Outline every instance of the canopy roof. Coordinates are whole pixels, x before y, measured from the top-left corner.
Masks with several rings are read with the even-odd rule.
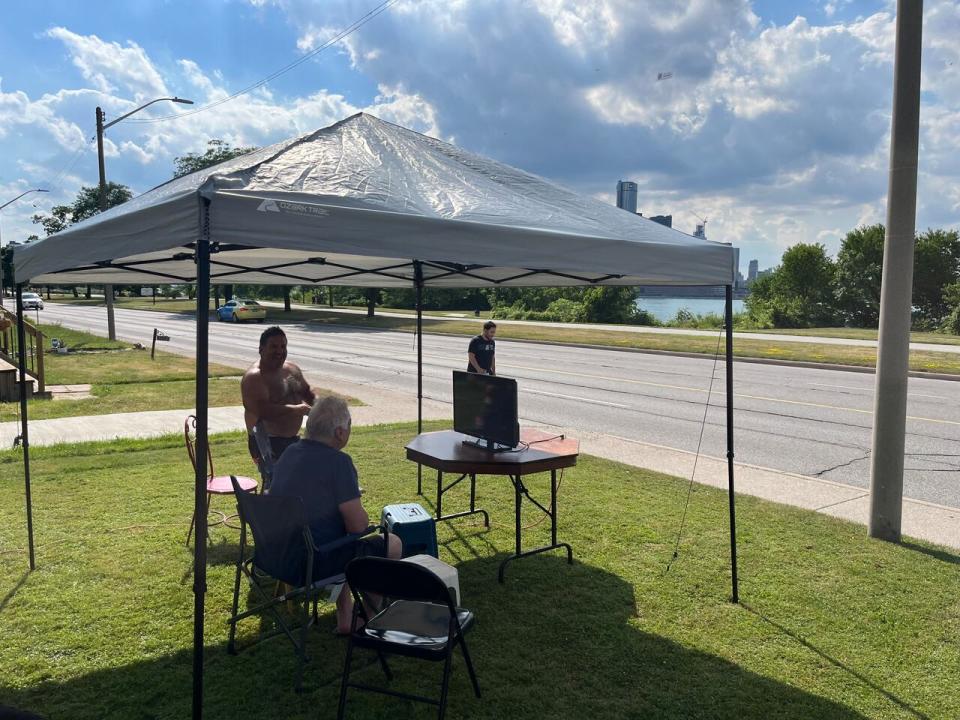
[[[668,285],[726,285],[734,282],[732,246],[687,235],[512,167],[362,113],[317,131],[291,139],[166,183],[131,200],[46,239],[15,248],[16,282],[147,284],[194,282],[197,278],[193,250],[196,240],[209,238],[212,283],[319,284],[410,288],[418,265],[425,286]]]

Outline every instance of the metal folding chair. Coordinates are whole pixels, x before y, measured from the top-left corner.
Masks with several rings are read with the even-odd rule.
[[[346,580],[343,572],[320,578],[314,577],[315,561],[358,541],[362,538],[381,530],[386,534],[386,529],[371,525],[361,533],[350,534],[322,546],[315,546],[307,521],[303,502],[300,497],[256,494],[245,491],[236,478],[231,477],[239,514],[241,530],[239,555],[237,560],[228,644],[228,652],[232,654],[239,652],[236,641],[236,628],[239,621],[254,615],[269,614],[278,626],[272,631],[262,634],[248,646],[284,633],[293,645],[299,661],[295,684],[297,690],[301,690],[304,665],[308,660],[306,646],[309,627],[317,620],[317,603],[332,586],[340,585]],[[243,611],[238,610],[242,576],[247,577],[258,604]],[[292,626],[277,610],[288,601],[300,603],[298,623]],[[261,583],[265,576],[290,587],[281,593],[268,594]],[[247,526],[253,535],[254,549],[250,553],[247,541]]]
[[[446,584],[434,573],[423,566],[403,561],[371,557],[354,559],[346,567],[346,578],[355,599],[352,627],[345,662],[337,718],[343,720],[348,689],[352,688],[437,705],[439,720],[445,716],[454,647],[460,647],[476,696],[480,698],[480,688],[463,635],[475,625],[472,611],[457,607]],[[388,680],[393,677],[383,655],[394,654],[444,663],[440,699],[434,699],[350,681],[353,650],[356,646],[377,651],[381,666]],[[364,598],[371,594],[391,599],[386,607],[374,615],[367,609]]]

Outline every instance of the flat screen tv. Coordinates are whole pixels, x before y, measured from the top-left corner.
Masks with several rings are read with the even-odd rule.
[[[507,378],[460,371],[453,371],[454,430],[482,441],[475,444],[490,450],[511,449],[519,445],[518,405],[516,380]]]

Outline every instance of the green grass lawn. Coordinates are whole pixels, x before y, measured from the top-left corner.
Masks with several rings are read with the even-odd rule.
[[[751,330],[747,331],[768,334],[785,334],[808,337],[825,337],[849,339],[878,340],[878,330],[874,328],[863,328],[829,327],[826,328],[772,329]],[[918,343],[926,343],[946,345],[960,345],[960,336],[937,332],[919,331],[914,331],[910,333],[911,342]]]
[[[458,565],[464,604],[476,611],[478,622],[469,639],[484,697],[473,699],[462,661],[455,661],[449,718],[663,718],[784,718],[792,720],[876,718],[954,718],[959,706],[960,556],[920,543],[898,546],[870,540],[860,526],[746,497],[738,501],[743,605],[730,604],[725,494],[696,486],[678,560],[667,573],[687,489],[684,481],[585,456],[577,467],[567,471],[560,492],[560,536],[574,545],[575,565],[546,554],[511,563],[505,586],[495,582],[498,563],[512,548],[512,494],[503,478],[481,478],[477,500],[491,512],[491,530],[470,518],[439,526],[442,560]],[[58,718],[183,718],[189,715],[191,679],[191,552],[183,545],[192,507],[190,469],[179,438],[38,448],[31,452],[38,570],[27,574],[19,454],[0,452],[0,702]],[[298,696],[292,689],[295,656],[285,638],[276,638],[233,657],[224,652],[238,532],[218,527],[212,534],[206,608],[206,716],[212,718],[334,718],[345,643],[331,636],[332,608],[325,605],[319,628],[312,632],[306,691]],[[415,428],[409,425],[356,429],[350,446],[366,492],[363,502],[373,515],[386,503],[415,500],[415,468],[403,459],[402,447]],[[384,697],[355,694],[348,705],[349,718],[429,718],[434,711]],[[240,433],[215,437],[211,447],[218,472],[250,473],[253,469]],[[433,694],[440,667],[394,661],[397,687]],[[380,682],[379,669],[363,656],[358,680]],[[526,544],[543,542],[549,532],[546,522],[526,531]],[[241,638],[250,640],[260,623],[251,619],[241,626]],[[458,487],[448,507],[465,503],[467,488]],[[532,492],[544,492],[543,477],[530,480]],[[231,502],[220,498],[214,506],[229,511]],[[539,519],[531,510],[523,519],[530,526]]]
[[[605,329],[600,325],[590,329],[562,328],[531,325],[503,325],[498,334],[498,338],[582,345],[715,355],[718,347],[718,338],[700,335],[633,333]],[[734,354],[739,357],[872,367],[876,365],[876,348],[848,346],[798,342],[784,342],[737,338],[734,344]],[[267,322],[283,324],[311,322],[319,324],[342,325],[407,332],[415,332],[415,318],[377,316],[370,318],[352,313],[293,310],[288,313],[272,308],[268,312]],[[910,368],[917,371],[960,374],[960,354],[913,350],[910,355]],[[440,320],[424,319],[424,331],[429,333],[468,336],[477,334],[477,323],[460,319]],[[934,333],[914,333],[916,341],[960,344],[960,339]],[[122,299],[129,308],[149,310],[153,307],[141,298]],[[189,313],[193,311],[188,301],[170,301],[169,311]],[[875,331],[837,328],[841,336],[858,338]],[[828,336],[834,329],[814,329],[806,331],[789,331],[793,334]],[[173,303],[181,303],[175,311]],[[156,309],[162,309],[159,301]]]

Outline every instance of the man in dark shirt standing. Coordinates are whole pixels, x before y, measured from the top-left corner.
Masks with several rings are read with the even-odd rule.
[[[315,545],[322,546],[348,534],[362,532],[368,528],[369,518],[361,503],[357,472],[349,455],[342,451],[349,441],[351,430],[351,418],[346,402],[335,395],[319,398],[313,405],[306,420],[305,437],[287,449],[275,466],[271,496],[298,496],[303,500],[307,519]],[[370,536],[345,546],[327,555],[316,555],[313,577],[319,579],[342,572],[348,562],[356,557],[372,555],[400,558],[402,551],[400,539],[391,533],[385,553],[383,536]],[[337,632],[344,635],[350,631],[353,602],[349,587],[343,586],[337,601]]]
[[[492,321],[486,321],[483,326],[483,333],[472,339],[468,349],[468,366],[467,371],[482,374],[496,375],[495,356],[495,344],[496,324]]]

